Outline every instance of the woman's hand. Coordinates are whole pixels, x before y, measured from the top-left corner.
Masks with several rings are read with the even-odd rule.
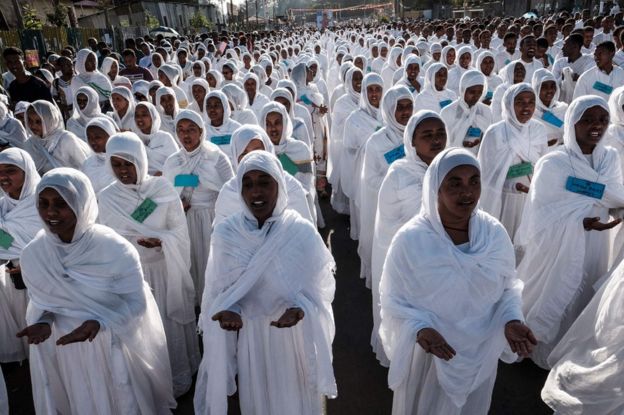
[[[463,146],[467,148],[471,148],[475,147],[480,144],[481,140],[480,138],[473,141],[463,141]]]
[[[534,346],[537,345],[537,341],[530,328],[523,323],[517,320],[513,320],[506,323],[504,331],[505,336],[510,346],[512,351],[522,357],[528,357],[533,350]]]
[[[417,333],[417,343],[428,353],[430,353],[439,358],[447,361],[452,359],[456,355],[456,351],[450,346],[439,332],[432,328],[424,328]]]
[[[137,240],[137,243],[141,246],[148,248],[162,247],[162,243],[160,239],[156,238],[141,238]]]
[[[219,321],[221,328],[225,330],[232,331],[236,331],[240,330],[243,326],[242,319],[240,315],[234,312],[224,310],[212,316],[212,321]]]
[[[516,183],[515,187],[517,191],[524,193],[528,193],[529,191],[529,187],[521,183]]]
[[[305,314],[301,308],[288,308],[283,314],[277,321],[272,321],[270,324],[271,326],[279,328],[288,328],[296,325],[299,321],[303,319]]]
[[[586,231],[596,230],[597,231],[601,231],[608,230],[616,226],[621,223],[622,219],[618,218],[610,222],[604,223],[600,222],[600,217],[588,217],[583,219],[583,226]]]
[[[548,147],[550,147],[556,144],[557,144],[558,140],[557,138],[554,138],[550,140],[547,143]]]
[[[79,342],[83,342],[87,340],[91,342],[94,340],[100,328],[99,322],[92,320],[87,320],[80,326],[68,334],[58,339],[56,343],[58,346],[63,345]]]
[[[37,323],[27,327],[16,334],[17,337],[19,338],[27,336],[29,344],[38,344],[43,342],[50,337],[51,333],[51,326],[47,323]]]

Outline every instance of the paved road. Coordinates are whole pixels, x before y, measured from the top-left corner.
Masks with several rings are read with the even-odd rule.
[[[327,224],[323,234],[331,248],[337,263],[337,286],[334,308],[336,324],[336,337],[334,343],[334,365],[339,395],[337,399],[328,401],[327,412],[331,415],[383,415],[391,413],[392,393],[387,387],[387,371],[378,364],[369,346],[372,323],[370,291],[359,278],[359,262],[357,254],[357,244],[348,238],[348,216],[338,215],[332,211],[327,202],[323,202],[322,206]],[[527,361],[516,365],[500,364],[490,414],[519,415],[538,415],[551,413],[540,399],[540,391],[548,373]],[[3,365],[8,384],[12,414],[33,414],[27,366]],[[176,414],[193,414],[192,391],[178,400],[179,404]],[[230,399],[230,414],[238,414],[236,399]]]

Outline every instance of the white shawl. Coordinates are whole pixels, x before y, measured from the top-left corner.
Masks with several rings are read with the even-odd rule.
[[[171,134],[160,129],[161,125],[161,119],[157,109],[154,105],[148,102],[141,102],[136,105],[135,112],[138,107],[143,106],[148,109],[152,123],[151,130],[146,134],[139,129],[135,122],[132,130],[137,134],[144,144],[146,148],[149,168],[148,173],[153,174],[157,172],[162,172],[166,159],[179,149]]]
[[[112,183],[115,179],[108,167],[106,165],[106,152],[101,153],[93,153],[90,157],[86,159],[81,168],[81,170],[90,180],[96,194],[105,187]],[[98,127],[107,133],[109,137],[117,133],[117,129],[114,123],[109,119],[105,117],[98,117],[89,122],[85,130],[91,127]]]

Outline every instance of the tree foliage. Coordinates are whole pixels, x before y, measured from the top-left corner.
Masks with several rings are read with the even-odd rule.
[[[43,23],[38,17],[34,7],[28,4],[24,4],[22,8],[23,21],[25,29],[30,29],[39,30],[43,27]]]
[[[51,25],[59,27],[67,27],[68,11],[69,11],[68,7],[64,5],[57,1],[53,8],[53,13],[46,13],[47,20]]]
[[[148,29],[153,29],[161,25],[158,19],[148,11],[146,9],[145,14],[145,25],[146,25]]]
[[[191,17],[190,22],[191,27],[195,28],[196,29],[204,29],[202,28],[210,29],[210,28],[212,24],[209,19],[205,16],[198,12],[197,12]]]

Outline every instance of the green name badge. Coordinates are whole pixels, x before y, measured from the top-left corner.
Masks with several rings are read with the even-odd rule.
[[[284,170],[293,176],[297,173],[299,172],[298,166],[284,153],[281,154],[277,156],[280,161]]]
[[[140,223],[143,223],[147,217],[151,215],[157,207],[157,205],[154,201],[149,198],[145,199],[131,215],[131,217]]]
[[[533,173],[533,165],[529,162],[524,162],[510,166],[507,175],[507,179],[511,179],[519,177],[527,176]]]
[[[600,82],[601,81],[596,81],[593,86],[593,90],[594,89],[605,94],[610,95],[613,91],[613,87],[607,84]]]
[[[10,234],[1,229],[0,230],[0,245],[3,249],[7,249],[11,247],[13,243],[14,239]]]
[[[194,187],[192,188],[198,187],[199,183],[199,179],[197,175],[191,174],[180,174],[176,176],[175,177],[174,182],[174,186],[177,187]]]
[[[210,140],[213,144],[218,145],[226,145],[230,144],[231,139],[231,135],[224,135],[220,136],[214,136],[210,138]]]

